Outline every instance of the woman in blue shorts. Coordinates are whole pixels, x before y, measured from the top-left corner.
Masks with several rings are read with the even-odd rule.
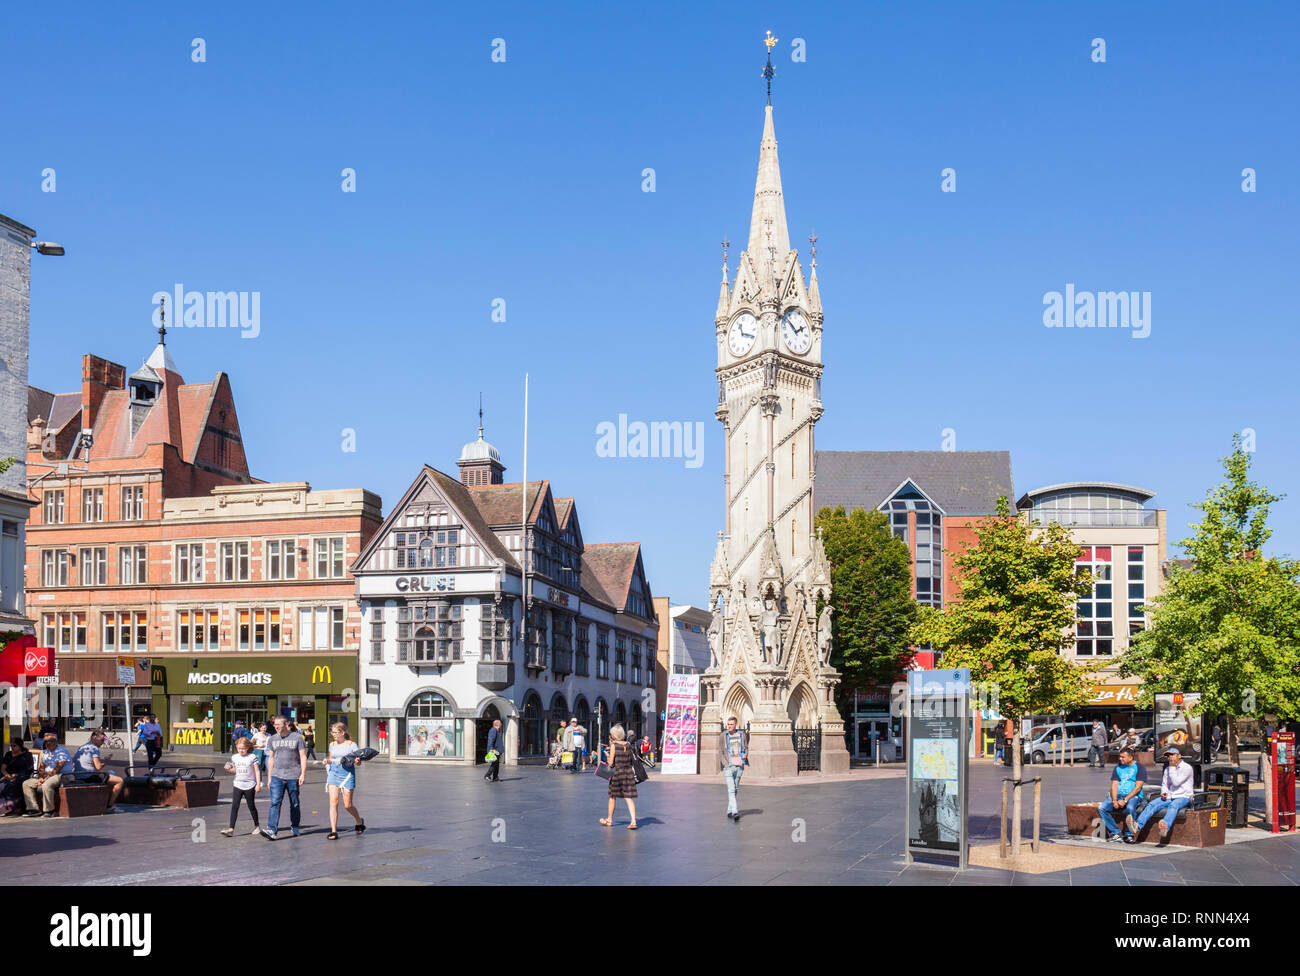
[[[328,748],[328,757],[323,761],[327,768],[327,785],[329,796],[330,831],[326,839],[338,839],[337,825],[339,800],[341,794],[343,806],[356,822],[354,829],[357,835],[363,834],[366,826],[359,813],[353,804],[353,795],[356,784],[355,763],[350,759],[351,755],[360,751],[356,743],[351,740],[347,726],[342,723],[334,723],[330,729],[333,740]]]

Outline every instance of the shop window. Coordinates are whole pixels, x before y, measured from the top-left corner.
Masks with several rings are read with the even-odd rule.
[[[451,758],[463,756],[463,720],[455,719],[453,705],[440,694],[428,692],[415,696],[407,707],[402,733],[399,743],[399,754],[414,758]]]

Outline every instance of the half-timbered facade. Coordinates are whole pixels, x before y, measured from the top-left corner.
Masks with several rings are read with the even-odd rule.
[[[479,762],[492,720],[502,718],[507,740],[506,762],[545,756],[559,726],[573,716],[595,733],[619,721],[631,735],[656,734],[652,689],[657,626],[638,543],[585,543],[573,497],[555,498],[548,481],[505,484],[499,454],[481,438],[476,441],[466,445],[459,462],[460,478],[425,465],[352,568],[366,631],[361,664],[365,742],[397,759]]]

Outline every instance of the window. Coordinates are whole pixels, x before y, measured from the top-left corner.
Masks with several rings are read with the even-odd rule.
[[[409,659],[419,662],[434,663],[448,663],[462,660],[462,605],[458,602],[440,601],[433,604],[406,608],[417,625],[414,636],[413,654]]]
[[[627,611],[646,619],[650,619],[649,603],[640,571],[633,571],[627,604]]]
[[[280,647],[280,609],[240,609],[238,612],[237,645],[239,651],[278,651]]]
[[[914,573],[917,603],[942,608],[943,567],[942,513],[910,482],[887,503],[890,523],[892,533],[903,542],[910,545],[908,534],[909,512],[915,513],[915,536]]]
[[[175,569],[174,580],[179,583],[204,581],[204,543],[199,543],[178,544],[175,548]]]
[[[1140,546],[1127,546],[1127,613],[1130,634],[1138,632],[1145,628],[1145,615],[1142,609],[1146,597],[1145,582],[1145,548]]]
[[[204,610],[183,610],[177,612],[177,649],[183,651],[218,651],[220,647],[219,631],[220,615],[218,610]]]
[[[597,633],[597,677],[605,679],[609,678],[609,634],[608,630],[598,628]]]
[[[379,607],[371,607],[371,647],[370,664],[381,664],[384,660],[383,646],[384,638],[384,630],[383,609]]]
[[[398,753],[410,757],[441,758],[462,756],[463,752],[463,720],[454,718],[453,704],[437,693],[427,692],[414,697],[407,707],[405,719],[401,723],[402,729],[398,739]]]
[[[404,662],[409,660],[411,651],[411,622],[412,614],[410,606],[400,606],[398,610],[398,625],[397,629],[398,647],[398,662]]]
[[[344,648],[344,607],[302,607],[299,611],[299,638],[298,649],[303,650],[336,650]]]
[[[147,546],[124,546],[119,548],[119,585],[139,585],[147,582]]]
[[[74,613],[58,613],[44,614],[42,618],[42,626],[44,641],[44,646],[53,648],[60,652],[86,652],[86,614],[82,612]]]
[[[104,521],[104,488],[94,488],[92,489],[83,489],[81,493],[82,501],[82,522],[97,522]]]
[[[316,579],[343,578],[345,568],[344,564],[345,542],[343,537],[316,539],[314,543],[315,547]]]
[[[576,631],[575,660],[575,675],[582,677],[589,677],[589,626],[587,622],[580,620]]]
[[[508,662],[511,657],[511,608],[508,602],[499,606],[493,602],[486,601],[480,604],[480,650],[483,661]]]
[[[117,651],[147,651],[147,613],[142,612],[101,613],[101,649],[106,652]]]
[[[291,580],[296,578],[297,542],[293,539],[274,539],[265,541],[264,578],[268,580]]]
[[[615,639],[615,681],[622,682],[626,681],[626,665],[627,657],[626,638],[624,634],[620,632],[616,632]]]
[[[42,585],[47,586],[64,586],[68,585],[69,552],[65,550],[43,550],[42,555]]]
[[[100,586],[107,585],[107,548],[84,548],[79,551],[81,586]]]
[[[1112,546],[1084,547],[1076,562],[1076,572],[1091,571],[1094,581],[1093,592],[1077,602],[1075,651],[1078,656],[1110,656],[1113,652],[1113,603]]]
[[[121,519],[129,521],[144,520],[144,485],[133,485],[121,487]]]
[[[49,489],[44,492],[44,522],[48,524],[61,524],[65,522],[65,491],[61,489]]]
[[[632,662],[632,674],[631,679],[633,684],[639,685],[641,682],[641,654],[642,646],[640,641],[634,640],[631,642]]]
[[[221,542],[221,561],[222,581],[247,581],[249,577],[249,542]]]

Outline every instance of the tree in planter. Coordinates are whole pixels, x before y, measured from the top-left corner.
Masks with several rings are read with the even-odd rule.
[[[1237,716],[1260,717],[1267,712],[1287,721],[1300,716],[1300,562],[1263,556],[1262,548],[1272,534],[1267,524],[1270,505],[1282,499],[1249,478],[1250,458],[1234,434],[1232,454],[1223,459],[1225,479],[1207,491],[1205,501],[1194,505],[1204,516],[1190,527],[1194,534],[1179,544],[1193,562],[1188,569],[1175,564],[1167,588],[1148,605],[1151,627],[1135,636],[1121,662],[1121,675],[1140,675],[1147,701],[1155,690],[1201,692],[1200,710],[1228,715],[1229,759],[1235,766],[1239,760],[1236,727]]]
[[[940,611],[925,607],[910,636],[915,644],[928,644],[941,653],[943,668],[970,668],[972,683],[987,684],[996,695],[998,712],[1017,719],[1027,714],[1069,711],[1087,702],[1087,669],[1070,664],[1061,654],[1072,642],[1076,600],[1092,591],[1091,573],[1076,571],[1076,561],[1082,550],[1072,541],[1067,530],[1055,522],[1037,529],[1010,513],[1008,498],[1001,496],[995,517],[975,527],[976,542],[959,554],[949,553],[955,567],[960,598]],[[1022,807],[1019,785],[1022,775],[1021,731],[1017,720],[1012,734],[1014,794],[1012,853],[1019,854]]]
[[[838,688],[845,689],[892,683],[911,658],[909,634],[920,610],[912,596],[911,554],[908,545],[891,533],[886,513],[858,508],[848,512],[842,507],[823,508],[815,518],[831,568],[833,613],[831,621],[833,640],[832,664],[844,676]]]

